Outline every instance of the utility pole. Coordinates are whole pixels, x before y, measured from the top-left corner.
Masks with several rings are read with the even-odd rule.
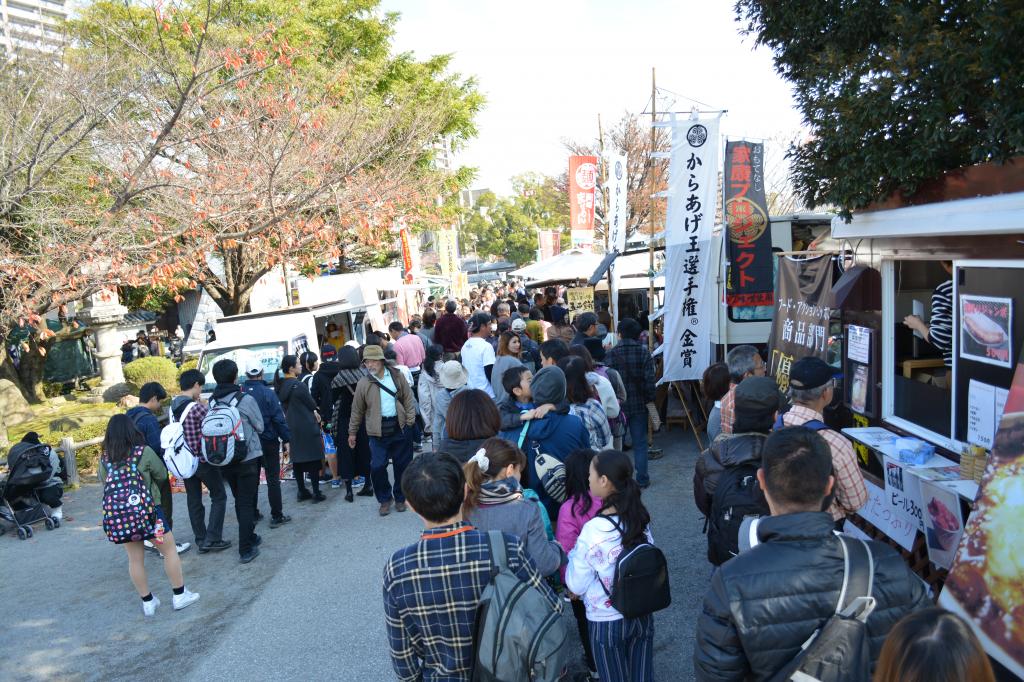
[[[655,339],[653,318],[655,298],[655,266],[654,236],[656,232],[656,206],[654,176],[655,167],[654,156],[656,141],[656,135],[655,124],[657,119],[655,67],[652,68],[650,148],[647,161],[648,165],[648,184],[650,205],[649,210],[649,270],[648,337],[649,351],[653,352]]]

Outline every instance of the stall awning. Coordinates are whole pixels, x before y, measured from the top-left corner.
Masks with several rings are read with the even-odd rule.
[[[862,265],[856,265],[846,270],[837,282],[832,286],[833,308],[851,311],[873,311],[881,309],[881,276],[878,270]]]
[[[588,286],[594,286],[603,279],[611,265],[620,254],[616,251],[606,254],[588,281]]]
[[[831,228],[833,238],[854,240],[862,238],[889,238],[1013,234],[1024,234],[1024,191],[997,195],[955,200],[854,214],[849,224],[839,217],[833,219]]]

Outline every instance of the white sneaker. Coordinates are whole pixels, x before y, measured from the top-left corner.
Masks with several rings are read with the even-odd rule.
[[[186,588],[184,592],[179,595],[177,594],[173,595],[173,610],[180,610],[185,608],[195,602],[199,600],[200,596],[198,593],[193,593]]]
[[[178,554],[186,553],[192,546],[190,542],[182,542],[176,544],[176,550]]]
[[[159,598],[154,595],[152,600],[142,602],[144,614],[145,616],[150,617],[154,615],[158,606],[162,603],[160,602]]]

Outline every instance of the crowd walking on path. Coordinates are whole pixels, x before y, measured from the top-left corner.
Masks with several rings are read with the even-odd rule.
[[[166,393],[158,383],[140,388],[139,407],[110,419],[103,447],[104,526],[110,540],[127,548],[130,576],[147,617],[161,604],[149,587],[142,556],[148,547],[162,555],[176,610],[200,599],[186,587],[178,554],[194,546],[201,555],[233,546],[222,532],[230,488],[238,522],[237,551],[242,565],[260,556],[258,485],[266,481],[271,529],[289,523],[281,475],[295,479],[297,504],[323,502],[331,489],[343,490],[347,504],[373,495],[380,517],[410,510],[424,522],[420,538],[393,553],[383,571],[384,620],[394,673],[399,680],[560,679],[570,667],[585,667],[593,680],[636,682],[653,680],[658,613],[672,604],[667,562],[656,542],[658,524],[643,503],[644,490],[660,482],[651,472],[648,430],[656,408],[655,365],[637,319],[622,318],[613,333],[597,314],[583,313],[571,321],[555,290],[530,299],[521,285],[481,289],[470,302],[440,296],[410,322],[367,334],[367,344],[322,342],[319,352],[283,356],[272,378],[258,360],[241,368],[226,358],[212,365],[213,393],[203,402],[204,373],[188,369],[164,412]],[[793,362],[787,395],[768,377],[758,348],[740,345],[706,370],[702,389],[710,407],[707,447],[693,469],[695,507],[704,518],[712,577],[699,614],[693,661],[700,680],[763,680],[818,660],[813,636],[834,613],[844,583],[866,579],[862,670],[835,679],[859,679],[877,668],[876,680],[928,679],[910,671],[913,664],[886,654],[891,638],[920,639],[933,623],[978,666],[973,636],[954,615],[937,611],[929,624],[919,620],[930,604],[926,587],[891,547],[839,534],[845,520],[866,503],[865,485],[848,440],[826,424],[825,407],[833,400],[834,368],[812,356]],[[171,526],[169,469],[184,479],[193,543],[179,543]],[[570,646],[563,611],[571,611],[582,647]],[[929,656],[924,645],[908,649]]]

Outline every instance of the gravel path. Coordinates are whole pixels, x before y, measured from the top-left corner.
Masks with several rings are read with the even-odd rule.
[[[51,533],[38,526],[34,538],[19,542],[10,531],[0,539],[0,599],[8,618],[1,634],[0,679],[9,680],[171,680],[391,680],[380,595],[381,569],[393,550],[415,540],[422,525],[411,512],[379,519],[373,498],[357,498],[354,504],[345,503],[340,492],[327,489],[328,501],[319,505],[295,503],[293,483],[285,482],[285,509],[294,521],[271,531],[265,521],[256,528],[264,538],[260,558],[247,566],[238,565],[236,549],[199,556],[194,550],[182,556],[187,585],[203,596],[197,604],[177,613],[170,608],[171,593],[156,556],[146,556],[151,588],[164,601],[155,619],[145,619],[128,578],[125,552],[107,542],[98,523],[100,486],[90,484],[65,496],[67,522]],[[657,680],[692,680],[692,646],[696,616],[710,573],[700,521],[692,502],[691,480],[696,450],[691,434],[677,430],[656,437],[667,456],[650,464],[654,484],[644,495],[652,515],[654,539],[668,555],[674,604],[656,616],[655,667]],[[175,524],[179,540],[191,540],[183,494],[175,496]],[[224,536],[237,543],[231,497]]]

